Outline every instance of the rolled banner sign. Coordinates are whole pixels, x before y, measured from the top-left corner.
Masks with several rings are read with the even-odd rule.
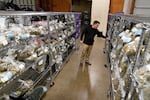
[[[132,42],[131,41],[132,39],[133,38],[124,36],[120,39],[122,39],[124,43]]]
[[[13,73],[9,71],[8,72],[4,72],[0,74],[0,82],[4,83],[9,80],[13,77]]]
[[[20,38],[23,40],[25,40],[29,38],[29,34],[21,34]]]
[[[29,94],[25,100],[38,100],[42,97],[44,93],[46,93],[48,89],[46,88],[48,87],[43,86],[39,86],[37,87]]]
[[[7,38],[11,39],[11,40],[15,38],[15,35],[11,33],[7,34],[6,33]]]
[[[133,33],[134,31],[135,35],[141,35],[143,31],[141,28],[139,28],[133,27],[132,30]]]

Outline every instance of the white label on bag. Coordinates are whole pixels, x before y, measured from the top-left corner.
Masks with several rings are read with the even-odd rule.
[[[42,65],[44,62],[45,61],[41,60],[38,62],[38,65]]]

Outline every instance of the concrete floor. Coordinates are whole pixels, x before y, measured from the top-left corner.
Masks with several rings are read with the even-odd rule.
[[[79,66],[80,57],[82,48],[82,45],[80,45],[80,49],[74,52],[72,56],[70,58],[68,62],[69,63],[66,63],[63,69],[58,75],[55,80],[55,85],[49,89],[43,100],[108,100],[107,95],[109,87],[109,76],[108,69],[104,67],[104,64],[106,64],[106,57],[104,53],[103,55],[103,49],[105,44],[105,40],[100,38],[95,38],[95,43],[91,54],[90,61],[92,64],[91,66],[85,65],[83,67]]]

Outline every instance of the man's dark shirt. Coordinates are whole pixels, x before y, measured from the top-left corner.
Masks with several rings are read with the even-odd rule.
[[[82,42],[88,45],[93,45],[94,41],[95,34],[96,35],[99,37],[107,38],[101,33],[103,32],[98,31],[98,29],[91,28],[93,27],[90,25],[86,27],[83,31],[81,35],[81,38],[80,39],[84,41]]]

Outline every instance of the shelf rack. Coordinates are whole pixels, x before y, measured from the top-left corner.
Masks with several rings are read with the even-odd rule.
[[[108,66],[110,74],[110,91],[109,89],[110,96],[110,100],[144,100],[144,99],[141,88],[139,88],[138,83],[135,77],[134,76],[134,72],[145,65],[146,65],[145,61],[146,55],[147,52],[148,54],[149,44],[150,38],[147,39],[148,43],[145,43],[144,45],[145,39],[145,34],[148,34],[148,38],[150,34],[149,30],[150,32],[150,17],[146,17],[131,15],[119,15],[109,14],[108,18],[107,33],[108,38],[105,43],[105,53],[107,54],[108,62],[109,63]],[[132,28],[137,24],[138,24],[141,23],[142,25],[142,34],[139,36],[140,40],[136,48],[136,52],[134,55],[130,56],[126,55],[123,51],[123,47],[128,43],[125,43],[121,44],[119,34],[127,29],[131,31]],[[123,71],[124,71],[121,67],[120,63],[126,64],[126,67],[127,67],[124,73],[123,77],[121,77],[122,70]],[[113,87],[117,84],[112,81],[115,79],[118,81],[118,86],[117,90]],[[115,95],[117,91],[120,92],[121,96],[119,97],[118,97]],[[141,53],[142,50],[144,50],[144,54]],[[114,72],[117,75],[113,75]],[[131,43],[133,41],[132,39]],[[125,66],[123,67],[124,69],[125,67]]]
[[[64,12],[38,12],[14,11],[10,11],[4,12],[6,11],[0,11],[0,17],[7,18],[11,17],[12,18],[20,18],[20,22],[24,22],[22,23],[18,23],[24,26],[25,27],[32,26],[34,20],[32,18],[36,16],[37,17],[41,17],[42,20],[38,20],[42,22],[42,21],[46,23],[45,25],[46,27],[45,28],[47,29],[46,34],[36,35],[32,35],[28,38],[24,40],[17,40],[15,39],[11,40],[9,44],[4,47],[0,49],[0,56],[7,56],[7,52],[9,49],[24,50],[24,49],[28,44],[28,46],[33,45],[35,41],[37,42],[39,46],[38,48],[45,47],[49,48],[47,52],[37,56],[37,58],[32,62],[31,62],[24,60],[22,61],[25,63],[26,67],[22,72],[15,75],[0,88],[0,97],[4,95],[4,94],[9,95],[16,92],[16,91],[20,91],[21,86],[22,84],[17,80],[24,80],[22,81],[32,80],[33,83],[27,91],[23,91],[26,93],[23,93],[23,97],[25,97],[30,94],[32,90],[41,85],[46,86],[49,88],[49,86],[54,85],[54,80],[59,73],[63,68],[64,64],[68,61],[76,46],[76,40],[77,38],[73,36],[76,35],[79,30],[80,25],[76,30],[77,25],[76,21],[78,21],[78,25],[80,23],[80,13]],[[53,30],[55,31],[50,31],[51,26],[50,22],[57,20],[57,24],[60,20],[65,26],[62,28],[58,27],[58,29]],[[58,57],[56,56],[61,56],[62,60],[58,63],[57,64]],[[60,35],[66,35],[66,38],[62,38],[62,41],[58,39],[62,36]],[[70,34],[64,34],[63,30],[65,30],[72,33]],[[65,46],[66,50],[62,50],[61,46]],[[78,19],[75,19],[75,15],[78,15]],[[29,22],[25,22],[25,19],[28,19]],[[65,19],[58,19],[62,17]],[[73,29],[72,31],[70,28],[71,26]],[[42,65],[39,63],[43,62]],[[73,45],[72,43],[68,41],[72,41]],[[63,43],[61,42],[63,41],[65,42]],[[57,42],[54,44],[52,43]],[[42,68],[39,67],[43,66],[42,67]]]

